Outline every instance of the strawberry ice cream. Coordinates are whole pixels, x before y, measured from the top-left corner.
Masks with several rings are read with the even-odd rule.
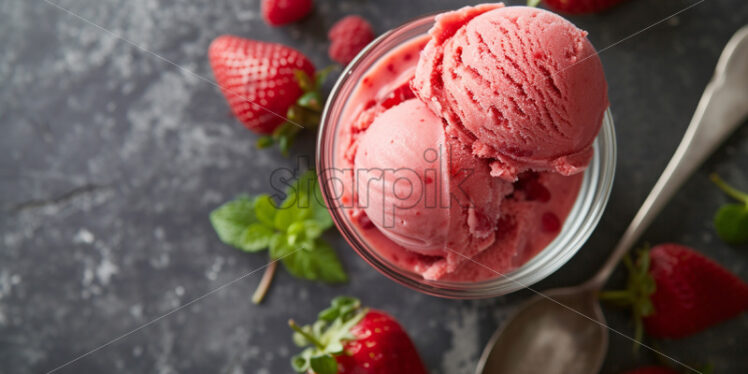
[[[335,135],[334,165],[342,174],[337,198],[362,237],[381,257],[405,270],[421,275],[424,279],[472,282],[494,278],[521,266],[556,238],[579,193],[583,172],[592,155],[591,145],[599,130],[607,103],[606,85],[601,65],[584,33],[563,18],[539,9],[488,4],[439,15],[430,33],[400,45],[380,59],[364,75],[348,100]]]
[[[368,217],[385,236],[407,249],[424,255],[443,257],[445,266],[433,267],[423,276],[440,277],[438,273],[454,271],[465,260],[493,244],[500,215],[501,200],[513,189],[511,184],[490,176],[488,163],[475,157],[460,143],[446,137],[441,119],[434,114],[418,99],[409,99],[378,115],[361,139],[354,162],[356,173],[358,203]]]
[[[505,7],[501,4],[487,4],[441,15],[430,32],[431,38],[420,59],[413,83],[415,94],[448,122],[448,131],[460,134],[462,140],[470,144],[476,156],[493,159],[492,174],[512,181],[524,170],[553,171],[566,175],[574,174],[585,168],[592,156],[592,143],[600,129],[604,112],[608,105],[606,84],[601,63],[584,32],[560,16],[540,9],[525,7]]]

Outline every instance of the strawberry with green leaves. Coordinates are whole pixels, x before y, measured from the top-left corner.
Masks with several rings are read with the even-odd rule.
[[[252,300],[258,304],[267,290],[275,268],[276,261],[280,261],[291,274],[299,278],[330,283],[341,283],[347,281],[347,276],[333,248],[319,236],[334,224],[322,200],[316,175],[313,171],[308,171],[288,188],[285,200],[278,205],[271,196],[264,194],[253,197],[242,196],[219,207],[210,214],[210,220],[221,241],[244,251],[254,253],[268,249],[272,261]]]
[[[292,48],[279,44],[246,39],[230,35],[224,35],[214,39],[209,48],[209,59],[217,84],[226,98],[233,113],[246,127],[256,133],[269,135],[259,139],[257,145],[263,148],[277,143],[282,152],[286,155],[297,133],[304,129],[316,129],[319,123],[324,100],[320,92],[321,86],[331,70],[329,68],[315,73],[315,67],[302,53]]]
[[[716,174],[711,174],[711,180],[728,195],[740,203],[732,203],[723,205],[718,211],[714,218],[714,224],[718,234],[725,242],[732,244],[743,244],[748,243],[748,193],[743,192],[729,185]]]
[[[624,258],[624,263],[629,272],[628,286],[626,290],[602,292],[601,299],[632,308],[636,325],[635,339],[640,342],[644,328],[650,336],[657,338],[683,338],[701,331],[711,326],[736,316],[748,309],[748,284],[713,261],[690,248],[676,244],[661,244],[648,251],[640,251],[636,263],[629,257]]]
[[[333,300],[331,306],[318,314],[319,320],[313,324],[301,327],[292,320],[288,323],[294,331],[294,342],[301,347],[308,347],[302,353],[292,357],[292,365],[295,371],[302,373],[327,374],[425,374],[426,370],[409,336],[395,319],[382,311],[362,307],[358,299],[347,297],[338,297]]]

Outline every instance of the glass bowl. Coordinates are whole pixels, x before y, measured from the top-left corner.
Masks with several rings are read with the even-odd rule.
[[[378,253],[359,232],[359,228],[336,200],[333,182],[323,177],[324,170],[335,170],[336,133],[348,101],[364,74],[392,49],[417,37],[422,37],[433,25],[435,15],[429,15],[409,22],[382,35],[371,43],[347,66],[334,86],[324,111],[318,136],[316,166],[319,172],[322,195],[336,225],[346,240],[363,259],[384,275],[405,286],[430,295],[449,298],[470,299],[496,297],[528,287],[545,278],[566,263],[585,243],[599,222],[611,192],[616,162],[616,141],[612,117],[609,108],[605,113],[601,130],[594,142],[594,157],[583,175],[583,181],[576,200],[558,236],[530,260],[511,272],[499,275],[495,278],[476,282],[463,282],[432,280],[425,280],[420,275],[401,268]]]

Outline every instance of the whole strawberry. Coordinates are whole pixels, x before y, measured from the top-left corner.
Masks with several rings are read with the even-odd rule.
[[[294,342],[301,347],[312,345],[300,354],[293,357],[292,365],[296,371],[320,374],[424,374],[426,370],[410,338],[397,321],[387,314],[381,311],[361,307],[359,300],[348,297],[337,297],[332,302],[332,306],[319,313],[319,320],[312,325],[300,327],[290,320],[289,324],[295,331]]]
[[[542,0],[546,5],[553,10],[559,12],[571,14],[577,14],[601,12],[616,5],[625,0]],[[527,5],[534,6],[541,2],[539,0],[529,0]]]
[[[313,5],[312,0],[262,0],[261,7],[262,16],[266,23],[272,26],[279,26],[295,22],[303,18],[310,13]]]
[[[625,372],[624,374],[679,374],[678,372],[670,368],[659,366],[648,366],[644,367]]]
[[[262,42],[224,34],[211,43],[209,50],[209,58],[217,83],[228,102],[232,112],[248,129],[260,134],[273,134],[258,140],[258,146],[264,147],[277,143],[285,154],[297,133],[304,128],[315,128],[318,124],[323,102],[322,96],[319,92],[321,86],[330,70],[326,68],[315,74],[315,67],[301,52],[280,44]]]
[[[358,16],[348,16],[338,21],[329,31],[328,36],[331,42],[328,52],[331,59],[343,65],[346,65],[355,58],[358,53],[373,40],[375,36],[371,26],[366,20]]]
[[[635,264],[630,258],[624,260],[630,274],[627,289],[622,291],[609,291],[602,294],[602,299],[632,306],[637,326],[636,338],[640,340],[642,333],[642,324],[650,336],[658,338],[682,338],[701,331],[713,325],[734,317],[748,309],[748,285],[715,262],[687,247],[676,244],[661,244],[648,251],[642,251]]]

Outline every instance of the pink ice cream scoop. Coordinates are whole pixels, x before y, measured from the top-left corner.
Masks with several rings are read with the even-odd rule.
[[[447,122],[447,132],[469,146],[475,156],[491,160],[491,175],[514,182],[518,174],[526,170],[553,171],[566,175],[578,173],[587,166],[592,156],[592,144],[600,128],[605,110],[608,106],[607,87],[601,63],[584,32],[562,17],[540,9],[525,7],[505,7],[501,4],[485,4],[439,15],[430,33],[431,39],[422,53],[412,85],[416,95]]]
[[[486,248],[494,242],[502,199],[513,190],[511,184],[490,176],[489,162],[474,157],[464,145],[446,136],[441,119],[431,112],[421,100],[411,99],[391,108],[377,116],[360,141],[354,162],[358,203],[378,229],[394,242],[410,250],[429,256],[436,256],[446,259],[437,266],[432,266],[424,276],[428,278],[439,278],[443,273],[453,271],[458,265]]]

